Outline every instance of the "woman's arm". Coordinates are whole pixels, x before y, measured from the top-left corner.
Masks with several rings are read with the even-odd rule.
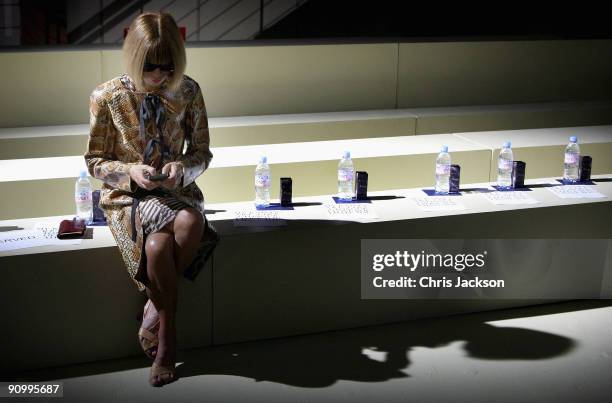
[[[179,156],[178,160],[182,166],[183,176],[182,186],[187,186],[190,184],[207,169],[213,156],[209,148],[210,140],[207,115],[202,93],[198,85],[196,94],[193,100],[186,108],[186,130],[190,130],[190,140],[184,155]]]
[[[98,88],[92,92],[90,99],[90,131],[87,150],[84,156],[90,175],[103,181],[107,184],[114,188],[132,192],[136,190],[137,186],[135,182],[131,180],[129,171],[131,166],[138,165],[131,163],[126,163],[118,161],[114,151],[115,137],[116,132],[113,127],[110,111],[102,92]]]

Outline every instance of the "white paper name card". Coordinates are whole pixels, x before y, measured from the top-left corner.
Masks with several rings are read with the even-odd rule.
[[[417,207],[423,211],[433,212],[446,211],[456,211],[465,210],[466,208],[460,201],[456,200],[458,196],[432,196],[430,197],[418,197],[410,199]]]
[[[61,239],[57,238],[59,227],[59,222],[39,222],[34,226],[34,230],[41,232],[43,236],[48,242],[48,244],[55,245],[78,245],[82,243],[82,239],[79,238],[75,239]]]
[[[562,185],[558,186],[548,187],[547,189],[560,198],[566,199],[585,198],[605,198],[606,196],[598,191],[591,185]]]
[[[346,220],[355,219],[375,219],[379,218],[378,214],[374,210],[371,204],[363,203],[364,204],[358,203],[325,203],[324,207],[329,218],[341,220],[346,219]]]
[[[518,191],[520,192],[508,191],[498,191],[496,192],[484,193],[480,194],[485,198],[492,203],[496,205],[515,205],[532,204],[536,204],[540,202],[533,198],[526,192]]]
[[[46,239],[42,232],[35,230],[16,230],[14,231],[0,232],[0,251],[6,251],[47,245],[50,243],[48,239]]]
[[[263,226],[266,227],[283,226],[287,225],[286,220],[280,217],[279,211],[242,210],[236,210],[234,213],[233,225],[236,227],[259,227]]]

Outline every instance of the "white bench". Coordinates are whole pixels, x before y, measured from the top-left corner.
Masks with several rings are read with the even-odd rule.
[[[454,163],[461,165],[462,182],[478,182],[492,180],[498,148],[506,139],[514,141],[517,153],[515,159],[527,161],[527,179],[561,174],[563,147],[567,144],[569,135],[577,135],[583,154],[593,155],[593,174],[612,172],[612,126],[588,126],[581,127],[473,133],[443,134],[423,136],[399,136],[393,137],[225,147],[212,147],[214,158],[208,171],[196,181],[203,190],[206,200],[211,203],[250,200],[253,196],[253,171],[260,155],[268,155],[273,177],[271,193],[278,196],[280,177],[293,177],[295,196],[305,196],[335,192],[337,164],[344,150],[350,150],[357,170],[366,170],[370,176],[370,190],[377,190],[432,185],[435,159],[443,143],[448,145]],[[0,160],[0,193],[4,195],[0,202],[0,219],[23,218],[39,215],[53,215],[70,214],[73,210],[73,188],[75,179],[84,164],[83,156],[78,156]],[[100,181],[93,179],[95,187],[101,186]]]
[[[249,200],[253,197],[253,172],[260,155],[268,155],[273,177],[271,193],[278,194],[280,176],[293,177],[294,196],[304,196],[334,192],[337,185],[337,164],[344,150],[350,150],[358,170],[366,170],[370,175],[370,185],[372,190],[431,184],[435,158],[442,144],[448,144],[456,161],[464,166],[464,181],[488,181],[488,169],[490,158],[490,150],[449,134],[418,137],[414,136],[260,145],[225,147],[212,147],[214,157],[208,170],[196,180],[208,202],[219,202]],[[83,156],[60,157],[0,160],[0,191],[4,196],[0,203],[0,219],[31,217],[37,215],[53,215],[70,214],[73,209],[73,189],[76,176],[85,164]],[[94,187],[101,187],[101,182],[94,178]],[[53,196],[45,198],[45,202],[41,203],[42,196]]]
[[[462,107],[417,108],[271,115],[209,118],[212,146],[218,147],[299,142],[433,134],[495,130],[530,129],[537,128],[612,124],[612,102],[586,102],[582,103],[556,103],[489,105]],[[14,128],[0,128],[0,159],[15,159],[52,157],[83,154],[87,146],[89,128],[88,124]]]
[[[344,221],[330,218],[319,204],[329,201],[331,196],[296,197],[295,202],[304,203],[293,210],[279,212],[288,225],[280,227],[235,227],[232,221],[237,211],[252,209],[252,202],[208,204],[209,216],[223,236],[213,261],[200,274],[195,283],[181,279],[178,325],[180,347],[186,348],[308,333],[460,313],[538,304],[550,301],[518,299],[490,300],[361,300],[359,275],[360,239],[373,238],[520,238],[610,238],[612,181],[597,181],[596,189],[608,197],[604,199],[559,199],[544,188],[535,187],[529,194],[541,203],[528,206],[505,206],[492,204],[477,194],[466,194],[460,198],[467,210],[450,212],[422,212],[409,202],[410,197],[424,195],[419,188],[372,192],[371,196],[381,196],[370,205],[380,218]],[[0,312],[10,322],[0,334],[0,372],[115,358],[141,354],[136,337],[139,324],[136,320],[144,301],[129,278],[108,228],[94,226],[93,237],[73,246],[48,246],[0,253],[3,280],[0,284]],[[607,271],[581,282],[574,277],[586,272],[559,273],[551,287],[594,293],[593,284],[600,285],[602,295],[612,296],[612,251],[608,249]],[[0,228],[31,228],[40,218],[0,221]],[[487,183],[464,184],[463,188],[483,188]],[[553,177],[527,183],[554,182]],[[55,222],[65,217],[51,217]]]

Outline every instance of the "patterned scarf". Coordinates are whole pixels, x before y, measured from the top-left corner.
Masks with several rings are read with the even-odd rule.
[[[169,149],[163,140],[163,129],[166,118],[166,111],[163,103],[159,96],[155,94],[146,94],[142,102],[140,108],[140,136],[142,141],[146,143],[144,158],[144,164],[149,165],[160,171],[163,166],[163,161],[169,159]]]

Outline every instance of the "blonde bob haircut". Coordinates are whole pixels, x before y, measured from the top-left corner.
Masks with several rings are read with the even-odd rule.
[[[133,81],[138,91],[146,91],[143,79],[143,67],[145,63],[164,64],[173,63],[175,71],[169,74],[167,81],[167,88],[173,91],[177,90],[182,80],[186,66],[186,59],[184,42],[181,36],[176,22],[170,14],[161,12],[147,12],[136,17],[130,26],[123,47],[123,55],[127,73]]]

